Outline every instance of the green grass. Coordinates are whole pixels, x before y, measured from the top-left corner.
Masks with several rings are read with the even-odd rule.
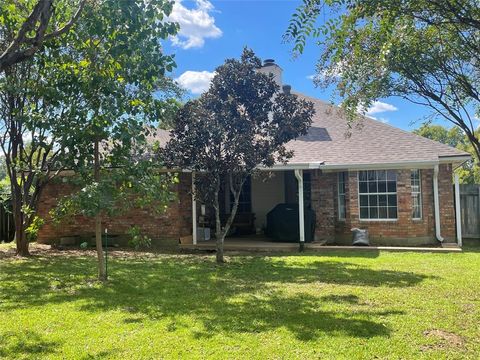
[[[95,274],[95,260],[90,256],[40,255],[24,261],[0,255],[0,358],[53,358],[76,359],[105,358],[139,359],[148,358],[285,358],[403,359],[420,358],[480,359],[480,253],[472,249],[461,253],[437,254],[427,253],[351,252],[346,251],[269,256],[231,256],[225,266],[216,266],[212,255],[156,255],[149,258],[117,257],[110,262],[111,281],[104,286],[92,280]]]

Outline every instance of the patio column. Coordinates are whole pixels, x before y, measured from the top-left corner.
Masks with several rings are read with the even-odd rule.
[[[304,250],[305,237],[304,224],[304,204],[303,181],[303,170],[299,169],[300,170],[295,170],[295,175],[297,179],[298,184],[299,216],[299,246],[300,252]]]
[[[195,172],[192,171],[192,222],[192,241],[195,246],[197,243],[197,209],[195,193]]]
[[[459,176],[457,172],[456,171],[454,175],[455,183],[455,199],[456,221],[456,227],[457,243],[459,247],[462,247],[462,240],[461,219],[461,212],[460,193],[459,180]]]

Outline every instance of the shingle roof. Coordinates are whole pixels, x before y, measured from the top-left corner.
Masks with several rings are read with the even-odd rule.
[[[441,143],[436,142],[367,117],[360,117],[359,121],[354,122],[349,130],[346,118],[341,108],[327,103],[318,99],[311,98],[301,94],[296,94],[313,102],[316,110],[312,125],[308,134],[288,143],[287,148],[294,150],[294,156],[288,164],[322,162],[326,165],[349,165],[395,163],[425,161],[425,162],[436,161],[443,157],[469,156],[469,154]]]
[[[442,158],[449,157],[460,157],[470,156],[470,154],[432,140],[414,134],[370,118],[361,116],[349,129],[345,115],[340,107],[297,93],[298,96],[313,102],[316,112],[308,134],[288,143],[287,148],[294,151],[294,157],[288,161],[288,165],[315,163],[330,166],[349,166],[418,162],[435,162]],[[163,145],[167,142],[170,136],[168,131],[158,129],[155,139]]]

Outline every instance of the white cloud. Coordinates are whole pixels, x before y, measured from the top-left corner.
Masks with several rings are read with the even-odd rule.
[[[373,106],[369,107],[365,113],[368,116],[379,113],[396,111],[399,109],[393,105],[379,101],[375,101],[372,105]]]
[[[213,78],[215,74],[214,72],[202,71],[186,71],[180,75],[176,80],[180,86],[188,90],[193,94],[200,94],[208,90],[210,83]]]
[[[217,38],[222,36],[222,31],[215,24],[215,18],[210,14],[214,9],[213,5],[207,0],[195,0],[195,8],[191,9],[188,8],[183,5],[181,0],[177,0],[174,5],[172,12],[168,20],[179,23],[180,27],[179,33],[174,37],[172,39],[173,44],[184,49],[199,48],[203,46],[206,38]]]

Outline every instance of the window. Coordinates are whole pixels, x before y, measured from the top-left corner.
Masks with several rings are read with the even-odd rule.
[[[339,172],[338,175],[338,216],[339,220],[345,220],[346,216],[346,190],[347,172]]]
[[[421,187],[421,173],[419,169],[412,169],[411,172],[411,184],[412,206],[412,219],[417,219],[417,220],[422,218],[422,210]]]
[[[370,220],[372,219],[389,220],[393,220],[397,219],[397,180],[396,171],[392,170],[372,170],[368,171],[359,171],[358,180],[359,178],[359,197],[360,219]]]
[[[237,213],[249,213],[252,211],[251,192],[251,177],[247,177],[242,187],[242,189],[239,196],[239,202],[237,210]],[[230,192],[230,210],[232,209],[234,202],[234,197],[232,192]]]

